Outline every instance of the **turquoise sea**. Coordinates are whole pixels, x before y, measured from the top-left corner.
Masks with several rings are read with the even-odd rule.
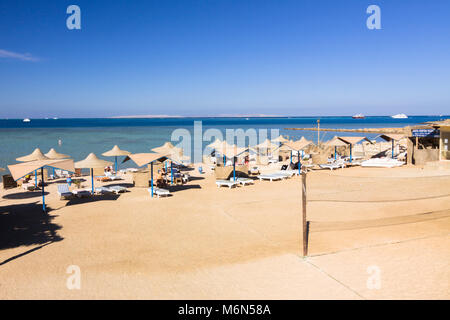
[[[76,161],[83,159],[92,151],[99,156],[104,152],[110,149],[116,144],[121,148],[134,153],[141,152],[150,152],[151,148],[157,147],[170,140],[172,132],[179,128],[184,128],[192,132],[194,121],[202,121],[203,131],[212,128],[220,129],[225,135],[225,129],[279,129],[280,134],[298,139],[302,136],[316,141],[317,133],[310,131],[298,131],[284,130],[289,127],[317,127],[317,119],[320,119],[321,128],[352,128],[375,127],[400,127],[419,124],[426,121],[438,120],[447,116],[412,116],[407,119],[395,119],[380,116],[361,119],[353,119],[349,117],[317,117],[251,118],[155,118],[113,119],[109,118],[81,119],[31,119],[31,122],[24,122],[20,119],[0,119],[0,167],[7,168],[7,165],[17,163],[16,158],[30,153],[38,146],[45,154],[51,148],[55,148],[59,152],[70,155]],[[326,141],[334,136],[334,132],[321,132],[321,139]],[[135,165],[132,163],[120,164],[121,168]],[[369,138],[374,138],[377,134],[367,134]],[[203,148],[209,143],[204,141]]]

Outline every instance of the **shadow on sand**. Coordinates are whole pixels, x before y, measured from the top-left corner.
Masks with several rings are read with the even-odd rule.
[[[66,206],[95,202],[100,201],[113,201],[118,199],[120,195],[114,194],[104,194],[100,195],[96,195],[85,197],[77,198],[79,197],[72,197],[66,204]]]
[[[201,189],[201,186],[197,184],[188,184],[184,185],[178,185],[170,186],[167,188],[172,194],[172,192],[176,192],[184,190],[193,189]]]
[[[47,206],[47,213],[42,212],[42,204],[35,203],[19,204],[0,207],[0,250],[5,249],[9,249],[24,246],[39,245],[39,246],[1,262],[0,260],[0,265],[4,264],[43,247],[49,244],[63,239],[57,234],[57,230],[61,229],[61,226],[50,222],[55,218],[49,213],[53,210]]]
[[[11,200],[28,199],[36,197],[42,197],[42,191],[30,191],[28,192],[22,192],[4,195],[2,198]],[[47,195],[50,194],[46,191],[44,191],[44,195]]]

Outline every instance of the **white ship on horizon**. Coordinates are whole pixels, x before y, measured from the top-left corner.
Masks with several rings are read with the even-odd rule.
[[[32,121],[28,118],[26,118],[22,120],[24,121],[22,122],[28,122]]]
[[[392,115],[391,118],[398,119],[407,119],[408,117],[406,114],[402,113],[394,115]]]

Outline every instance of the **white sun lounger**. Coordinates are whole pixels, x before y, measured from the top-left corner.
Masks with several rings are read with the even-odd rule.
[[[119,193],[128,191],[129,190],[125,187],[121,186],[111,186],[107,188],[112,192],[116,193],[117,194]]]
[[[169,190],[160,188],[156,188],[153,190],[153,194],[157,196],[158,198],[162,196],[169,196],[170,194]],[[151,196],[152,190],[153,189],[149,188],[147,189]]]
[[[73,194],[80,198],[84,196],[90,196],[91,194],[90,188],[89,190],[83,189],[77,189],[72,191]]]
[[[222,186],[226,186],[230,188],[234,187],[238,185],[238,183],[237,181],[221,180],[216,180],[216,184],[219,189]]]
[[[94,190],[96,194],[105,194],[114,192],[109,188],[107,187],[96,187]]]
[[[107,172],[105,172],[105,176],[110,179],[113,180],[117,180],[121,179],[121,178],[117,176],[112,174],[113,173]]]
[[[57,191],[60,197],[61,198],[65,198],[73,196],[73,194],[69,189],[69,188],[68,184],[58,184],[57,187]]]
[[[258,175],[257,177],[260,181],[265,180],[271,180],[269,181],[277,180],[281,180],[285,178],[285,176],[273,174],[261,174],[263,175]]]
[[[295,176],[295,169],[294,172],[290,170],[283,170],[279,171],[272,174],[279,175],[289,178],[293,176],[294,174]],[[298,174],[298,171],[297,172]]]
[[[361,165],[363,167],[380,167],[389,168],[401,166],[405,164],[405,162],[394,159],[386,158],[374,158],[362,162]]]
[[[323,169],[330,169],[331,171],[335,169],[341,168],[342,166],[336,163],[332,163],[328,164],[320,164],[319,167]]]
[[[239,177],[241,178],[236,178],[236,180],[232,177],[231,179],[230,177],[230,181],[235,181],[238,183],[244,186],[248,184],[253,184],[254,182],[254,180],[249,178],[245,178]]]

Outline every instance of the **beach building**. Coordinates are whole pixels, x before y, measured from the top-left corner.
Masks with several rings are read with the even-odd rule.
[[[421,125],[409,127],[405,127],[405,134],[408,138],[407,143],[407,163],[417,165],[437,165],[441,166],[446,164],[450,165],[450,153],[449,149],[450,131],[450,119],[445,119],[447,120],[432,122],[428,122]]]

